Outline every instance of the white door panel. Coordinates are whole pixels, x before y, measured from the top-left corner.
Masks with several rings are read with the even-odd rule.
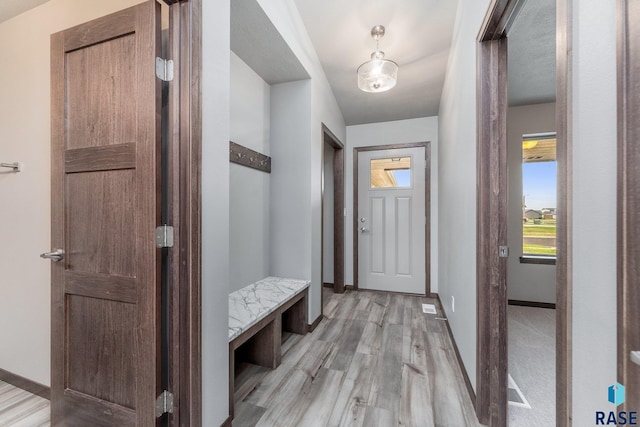
[[[358,152],[358,213],[359,223],[358,260],[359,288],[421,294],[426,294],[425,239],[425,170],[426,164],[424,147],[399,149],[367,151]]]

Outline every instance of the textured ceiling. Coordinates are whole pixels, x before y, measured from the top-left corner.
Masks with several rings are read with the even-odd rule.
[[[445,76],[458,1],[451,0],[295,0],[299,10],[345,119],[347,125],[368,123],[437,115]],[[358,90],[356,72],[359,65],[368,60],[376,42],[370,36],[371,27],[378,24],[386,26],[386,34],[380,42],[380,48],[386,53],[386,57],[399,63],[398,82],[395,88],[383,93],[366,93]]]
[[[12,18],[30,9],[45,3],[50,0],[0,0],[0,23]]]
[[[525,4],[508,33],[508,73],[509,85],[508,89],[509,105],[515,106],[551,102],[555,101],[556,66],[555,55],[555,0],[529,0]]]
[[[231,0],[231,50],[256,72],[267,84],[274,84],[305,79],[310,77],[288,45],[273,25],[263,10],[255,0]]]

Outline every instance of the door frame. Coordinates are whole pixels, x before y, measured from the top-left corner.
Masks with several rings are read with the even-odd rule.
[[[329,145],[335,150],[333,166],[333,185],[334,207],[333,211],[334,225],[334,253],[333,257],[334,269],[334,278],[333,289],[335,293],[344,293],[345,289],[344,280],[344,204],[344,145],[323,122],[321,124],[322,129],[321,180],[321,285],[324,286],[324,218],[325,189],[324,152],[325,144]]]
[[[476,259],[477,276],[477,345],[476,412],[480,422],[493,426],[506,426],[508,422],[507,402],[508,347],[507,336],[507,261],[498,255],[498,246],[507,245],[507,141],[506,134],[507,112],[507,32],[526,0],[492,0],[478,35],[477,98],[477,251]],[[571,0],[557,0],[556,5],[556,120],[558,177],[556,289],[556,418],[558,426],[571,426],[571,376],[572,236],[568,226],[571,215],[572,136],[571,123]]]
[[[627,388],[627,398],[622,409],[627,411],[636,410],[640,402],[640,379],[637,374],[639,368],[630,362],[629,352],[640,350],[640,341],[631,337],[637,337],[640,332],[637,317],[637,302],[640,297],[640,290],[637,285],[640,280],[640,243],[636,237],[640,230],[639,222],[634,217],[640,204],[640,195],[636,190],[640,184],[640,167],[637,162],[640,154],[636,142],[640,137],[640,113],[637,100],[640,99],[640,44],[637,38],[637,32],[632,32],[632,23],[640,19],[640,10],[628,0],[618,0],[617,34],[617,66],[618,132],[618,160],[617,183],[618,187],[617,208],[617,370],[618,381]]]
[[[427,219],[427,223],[425,227],[425,296],[430,297],[436,297],[431,291],[431,286],[430,276],[431,272],[430,259],[431,255],[430,250],[431,214],[430,209],[431,203],[430,198],[431,188],[431,141],[422,142],[371,146],[354,147],[353,152],[353,289],[359,290],[358,257],[359,242],[358,225],[358,156],[360,152],[412,148],[425,148],[425,159],[426,163],[425,178],[425,214]]]
[[[174,81],[169,85],[168,164],[168,223],[173,226],[176,246],[169,251],[168,338],[169,358],[169,389],[174,395],[174,412],[169,415],[169,426],[185,425],[200,426],[202,422],[201,288],[201,191],[202,103],[201,99],[202,41],[202,0],[163,0],[170,6],[169,13],[170,26],[167,56],[174,61]]]

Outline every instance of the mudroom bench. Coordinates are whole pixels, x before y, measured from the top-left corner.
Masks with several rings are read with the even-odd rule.
[[[309,281],[275,277],[268,277],[229,294],[229,396],[230,414],[233,418],[235,382],[235,361],[238,356],[242,361],[274,369],[279,366],[281,358],[282,331],[305,335],[307,331],[307,305]]]

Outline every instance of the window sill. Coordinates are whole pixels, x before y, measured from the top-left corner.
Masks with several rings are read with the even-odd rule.
[[[546,256],[528,255],[524,255],[519,258],[521,264],[528,264],[551,265],[556,265],[556,256]]]

